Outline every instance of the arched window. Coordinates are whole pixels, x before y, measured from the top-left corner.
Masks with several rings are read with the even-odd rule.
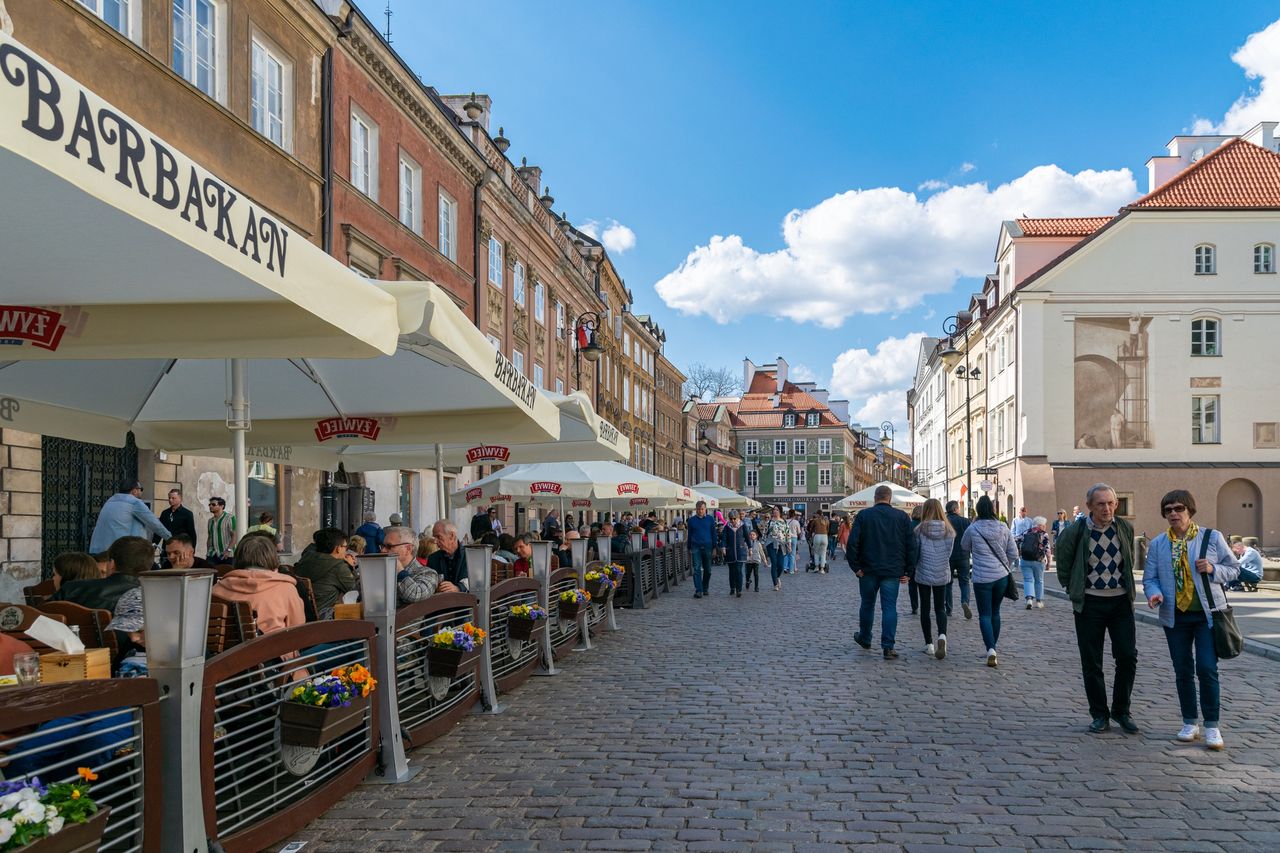
[[[1268,274],[1275,273],[1274,249],[1274,245],[1269,243],[1261,243],[1254,246],[1254,274]]]
[[[1191,356],[1217,356],[1221,354],[1220,337],[1220,325],[1218,319],[1200,318],[1192,321],[1191,328]]]
[[[1216,251],[1214,246],[1209,244],[1201,244],[1196,246],[1195,251],[1195,274],[1200,275],[1209,275],[1216,274]]]

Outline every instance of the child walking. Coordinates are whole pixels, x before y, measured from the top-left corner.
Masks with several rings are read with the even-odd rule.
[[[745,570],[744,588],[752,588],[754,579],[754,589],[758,594],[759,588],[759,566],[766,558],[762,544],[759,540],[756,532],[753,528],[748,534],[748,549]]]

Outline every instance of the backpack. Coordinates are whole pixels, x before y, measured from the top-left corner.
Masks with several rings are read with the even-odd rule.
[[[1042,543],[1040,531],[1032,530],[1023,535],[1019,545],[1019,553],[1022,560],[1037,562],[1042,561],[1045,555],[1045,550],[1041,547]]]

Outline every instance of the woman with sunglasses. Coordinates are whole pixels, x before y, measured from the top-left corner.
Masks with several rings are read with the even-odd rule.
[[[1192,520],[1197,510],[1194,498],[1187,490],[1173,490],[1161,500],[1161,511],[1170,527],[1151,542],[1144,565],[1143,586],[1149,607],[1159,609],[1159,620],[1164,628],[1175,674],[1175,681],[1184,725],[1176,736],[1178,741],[1193,742],[1201,736],[1198,711],[1203,714],[1205,745],[1212,750],[1222,750],[1225,745],[1220,729],[1220,689],[1212,627],[1213,612],[1227,606],[1223,586],[1237,579],[1240,567],[1224,536],[1217,530],[1201,530]],[[1212,600],[1205,601],[1206,579]],[[1199,707],[1196,690],[1197,677],[1199,682]]]

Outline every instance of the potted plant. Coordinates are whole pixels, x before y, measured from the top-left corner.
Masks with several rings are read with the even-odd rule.
[[[603,567],[589,571],[584,576],[584,585],[591,598],[603,600],[616,585],[607,568]]]
[[[460,669],[473,660],[486,638],[486,632],[469,622],[458,626],[443,629],[432,636],[427,650],[428,672],[430,677],[454,679]]]
[[[335,669],[328,674],[316,676],[293,689],[286,700],[280,704],[281,742],[285,744],[313,747],[322,746],[357,728],[363,720],[369,697],[377,683],[365,666],[355,664]]]
[[[507,635],[509,639],[518,640],[528,640],[537,621],[547,618],[547,611],[536,604],[517,604],[510,608],[507,624]]]
[[[563,620],[572,620],[576,618],[582,605],[589,603],[592,595],[585,589],[578,588],[562,592],[559,597],[559,617]]]
[[[91,797],[89,783],[97,779],[97,775],[87,766],[78,769],[79,781],[44,786],[37,777],[0,783],[0,851],[20,851],[24,853],[71,853],[75,851],[97,850],[103,836],[110,809],[97,805]]]

